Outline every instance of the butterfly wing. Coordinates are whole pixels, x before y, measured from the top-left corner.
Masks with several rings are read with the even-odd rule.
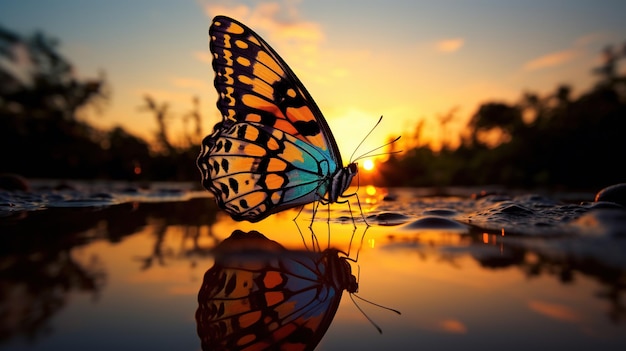
[[[289,251],[257,232],[245,233],[236,230],[232,236],[221,244],[214,266],[207,271],[199,295],[199,305],[196,315],[203,350],[259,350],[263,349],[300,350],[313,350],[327,330],[336,312],[344,289],[354,292],[357,286],[351,284],[341,285],[344,277],[350,277],[350,282],[356,283],[347,263],[337,256],[337,252],[321,253]],[[336,270],[331,262],[341,262],[342,269]]]
[[[260,36],[240,22],[224,16],[216,16],[209,30],[210,40],[210,49],[214,56],[213,67],[216,74],[214,83],[219,95],[217,106],[225,121],[257,123],[280,130],[322,150],[329,153],[337,165],[342,165],[340,154],[333,136],[320,110],[304,86],[283,59]]]
[[[299,80],[285,62],[260,36],[244,25],[228,17],[216,16],[210,29],[210,49],[213,54],[214,84],[219,95],[217,105],[224,119],[214,127],[214,133],[205,138],[197,163],[202,173],[204,186],[213,192],[220,207],[226,210],[234,219],[255,222],[284,209],[309,203],[324,197],[330,184],[330,179],[342,164],[340,153],[330,129],[315,102]]]
[[[255,222],[284,209],[312,202],[324,196],[328,186],[323,180],[336,169],[333,163],[325,159],[318,149],[282,131],[251,123],[237,123],[219,132],[217,137],[211,136],[206,140],[198,163],[203,174],[203,185],[213,192],[220,207],[227,211],[234,219]]]

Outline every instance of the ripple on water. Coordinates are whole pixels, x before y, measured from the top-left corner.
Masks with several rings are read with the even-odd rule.
[[[0,216],[8,216],[15,212],[40,210],[48,208],[80,208],[91,207],[98,208],[130,202],[156,202],[183,201],[198,197],[209,197],[209,192],[195,190],[190,183],[154,183],[148,188],[129,185],[124,182],[112,182],[86,181],[64,182],[57,184],[53,181],[32,181],[31,191],[0,189]]]
[[[377,224],[383,226],[393,226],[402,224],[407,222],[410,218],[410,217],[400,213],[396,212],[382,212],[377,214],[368,216],[366,220],[374,222]]]
[[[426,210],[422,213],[425,215],[428,215],[444,217],[452,217],[458,215],[458,211],[450,209],[428,209],[430,210]]]
[[[434,232],[432,231],[440,232],[462,234],[469,234],[469,227],[466,225],[445,217],[428,215],[418,219],[399,228],[401,231],[414,233],[419,232]]]

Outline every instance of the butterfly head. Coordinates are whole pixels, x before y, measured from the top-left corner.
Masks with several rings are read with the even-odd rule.
[[[332,285],[338,290],[345,290],[351,293],[356,293],[358,290],[358,283],[356,278],[352,273],[351,267],[346,257],[339,257],[339,251],[334,249],[329,249],[325,251],[325,259],[327,264],[329,275],[332,279]]]
[[[346,167],[353,176],[357,174],[358,172],[358,164],[356,162],[352,162],[354,163],[351,163]]]
[[[347,284],[345,290],[346,290],[350,293],[354,293],[358,292],[358,283],[356,277],[351,273],[351,269],[349,264],[346,259],[342,262],[349,267],[346,268],[349,269],[349,273],[347,277]]]
[[[353,178],[357,175],[358,171],[357,164],[355,163],[350,163],[349,165],[343,168],[338,169],[336,173],[332,176],[329,187],[328,192],[328,199],[330,203],[337,202],[340,196],[347,190],[351,183]]]

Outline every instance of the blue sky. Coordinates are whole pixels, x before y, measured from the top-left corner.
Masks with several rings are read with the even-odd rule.
[[[212,86],[213,73],[209,63],[207,31],[212,17],[218,14],[230,15],[249,25],[266,39],[292,67],[316,100],[336,135],[345,159],[381,114],[386,118],[365,147],[376,147],[390,134],[403,134],[413,129],[419,120],[426,120],[424,141],[438,142],[441,132],[435,118],[458,106],[456,118],[448,128],[451,136],[456,134],[481,102],[494,100],[513,102],[526,90],[546,94],[562,83],[573,84],[575,95],[595,82],[590,70],[599,64],[600,50],[607,44],[621,45],[626,38],[626,1],[338,1],[334,0],[238,1],[161,0],[147,1],[0,0],[0,25],[26,34],[38,29],[61,40],[61,52],[75,64],[78,76],[93,77],[103,70],[112,86],[112,102],[100,117],[86,110],[84,117],[105,128],[118,124],[139,135],[150,138],[157,128],[153,115],[139,111],[144,93],[172,105],[173,140],[180,138],[180,116],[190,109],[192,96],[199,95],[207,133],[219,118],[215,105],[216,95]],[[347,130],[351,130],[349,139],[340,137]]]

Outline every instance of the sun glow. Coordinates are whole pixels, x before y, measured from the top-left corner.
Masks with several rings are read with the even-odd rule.
[[[370,171],[374,169],[374,164],[373,160],[368,159],[363,162],[363,169],[367,171]]]

